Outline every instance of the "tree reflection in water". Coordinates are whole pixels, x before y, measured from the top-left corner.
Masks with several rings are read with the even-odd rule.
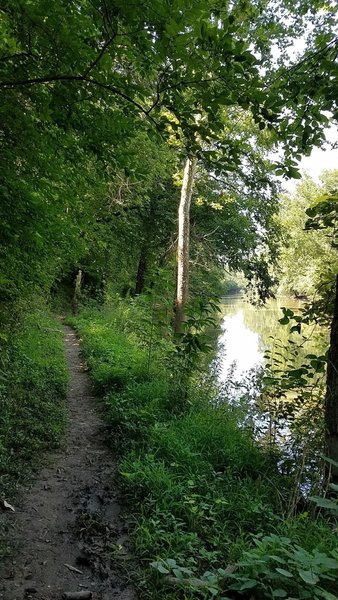
[[[222,302],[224,316],[221,326],[222,331],[218,339],[218,351],[216,361],[218,365],[218,376],[221,383],[230,378],[235,382],[239,383],[248,373],[252,369],[256,369],[264,365],[264,352],[273,346],[273,339],[278,339],[286,344],[290,336],[288,328],[279,324],[278,320],[283,316],[281,307],[286,307],[294,309],[301,308],[302,304],[299,301],[284,297],[273,300],[269,300],[265,306],[259,307],[253,305],[243,296],[237,295],[225,297]],[[308,344],[304,354],[310,351]],[[298,336],[297,341],[301,341]]]
[[[315,387],[313,396],[305,402],[297,397],[297,391],[287,391],[283,395],[274,394],[273,389],[264,388],[262,381],[265,363],[265,351],[271,350],[269,361],[279,363],[278,368],[284,369],[292,360],[295,369],[302,364],[307,354],[324,352],[327,341],[324,329],[315,330],[310,326],[304,328],[301,335],[297,333],[290,335],[289,327],[281,325],[278,321],[283,315],[281,307],[291,308],[296,311],[302,307],[302,302],[285,297],[270,301],[263,307],[254,306],[245,298],[240,296],[224,297],[223,308],[223,317],[218,343],[217,355],[213,365],[219,382],[218,404],[227,403],[241,412],[240,421],[244,427],[248,426],[254,430],[256,439],[280,455],[279,469],[295,476],[295,494],[305,496],[314,483],[315,472],[320,479],[320,472],[314,465],[319,462],[322,440],[321,423],[323,410],[320,406],[322,392],[319,386]],[[292,351],[297,349],[292,357]]]

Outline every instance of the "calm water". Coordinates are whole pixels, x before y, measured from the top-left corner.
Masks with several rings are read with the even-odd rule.
[[[293,360],[301,364],[308,353],[321,353],[325,350],[327,342],[327,333],[319,330],[311,325],[304,327],[301,336],[297,333],[290,335],[289,326],[282,326],[277,322],[283,315],[281,307],[288,307],[296,312],[304,306],[301,302],[285,297],[269,301],[262,309],[251,305],[246,298],[237,295],[224,298],[222,307],[223,315],[220,334],[218,338],[218,348],[216,360],[212,366],[216,366],[220,387],[219,403],[226,402],[243,409],[242,422],[253,428],[255,437],[273,448],[280,447],[287,462],[292,457],[303,456],[304,449],[302,439],[299,445],[292,433],[292,422],[278,412],[284,401],[293,400],[291,395],[280,401],[277,397],[266,403],[260,403],[261,386],[254,370],[264,365],[264,355],[267,350],[273,350],[273,358],[268,361],[280,368],[277,361],[284,367],[283,355],[287,354],[287,360],[295,352]],[[311,485],[311,477],[306,474],[313,470],[313,462],[304,462],[303,480],[300,485],[300,490],[304,496],[308,495]],[[316,433],[309,425],[307,438]],[[284,461],[279,464],[284,469]],[[310,339],[305,343],[305,337]],[[293,343],[289,343],[290,338]]]
[[[221,307],[224,315],[221,326],[221,333],[218,339],[218,353],[217,357],[219,368],[219,378],[221,382],[226,381],[230,376],[233,381],[240,381],[251,369],[264,365],[264,351],[273,345],[273,340],[277,339],[286,342],[289,336],[288,327],[280,325],[278,321],[283,315],[281,307],[288,307],[296,310],[302,306],[300,302],[286,297],[268,301],[264,307],[253,306],[245,297],[237,295],[224,298]]]

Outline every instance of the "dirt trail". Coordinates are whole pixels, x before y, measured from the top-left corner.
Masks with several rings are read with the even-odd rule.
[[[65,325],[65,346],[70,373],[69,408],[70,422],[63,448],[49,456],[49,465],[43,469],[31,489],[16,501],[16,512],[6,515],[12,530],[10,543],[16,548],[10,561],[0,567],[0,600],[61,600],[64,592],[92,591],[92,600],[135,600],[135,595],[131,586],[126,580],[127,566],[132,557],[129,551],[126,528],[113,487],[114,466],[106,444],[106,433],[104,425],[95,411],[95,400],[91,394],[89,379],[81,360],[78,340],[73,330]]]

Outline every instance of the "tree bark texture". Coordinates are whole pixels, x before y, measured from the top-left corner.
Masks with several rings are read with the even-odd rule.
[[[197,163],[197,158],[193,156],[187,159],[184,172],[178,215],[178,235],[177,258],[177,277],[176,288],[175,311],[173,327],[175,335],[181,332],[184,319],[184,309],[188,299],[189,287],[189,248],[190,226],[190,209],[193,185],[193,181]]]
[[[333,318],[331,327],[330,340],[330,344],[328,356],[326,397],[325,400],[325,417],[327,456],[338,463],[338,273],[336,279],[336,286]],[[333,482],[338,483],[338,467],[332,466],[331,474]]]

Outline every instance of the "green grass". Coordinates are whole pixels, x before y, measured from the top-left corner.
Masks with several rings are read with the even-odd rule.
[[[93,383],[96,391],[103,393],[113,389],[116,391],[121,390],[132,383],[139,383],[146,382],[158,377],[161,367],[158,361],[149,363],[149,351],[147,347],[147,340],[141,340],[129,326],[129,320],[122,328],[121,323],[117,325],[114,313],[103,308],[92,312],[84,311],[78,318],[69,318],[68,323],[75,325],[82,338],[82,345],[91,374]],[[124,317],[128,320],[128,311]]]
[[[167,357],[170,344],[155,342],[156,350],[150,363],[148,351],[149,330],[138,322],[137,302],[119,301],[100,310],[85,311],[73,321],[83,340],[83,347],[95,388],[102,392],[104,413],[111,430],[112,445],[119,459],[119,478],[132,522],[132,536],[140,566],[136,577],[142,598],[167,600],[215,597],[224,598],[224,580],[210,583],[218,570],[242,559],[250,551],[255,561],[255,536],[277,535],[279,552],[284,553],[283,536],[290,536],[293,544],[299,544],[311,552],[315,548],[330,552],[337,544],[330,524],[320,517],[314,519],[306,512],[293,519],[285,518],[289,498],[288,481],[278,472],[277,459],[258,447],[250,430],[244,427],[240,414],[226,405],[215,409],[212,401],[212,387],[204,385],[196,374],[191,378],[187,396],[180,391],[175,378],[179,367],[176,363],[171,370]],[[244,567],[243,591],[229,592],[229,597],[274,597],[254,595],[245,578],[249,567]],[[179,578],[206,577],[203,587],[179,584]],[[260,593],[269,594],[272,572],[256,583]],[[287,588],[297,596],[302,584],[295,572],[295,586],[289,583]],[[167,585],[165,573],[176,579],[177,585]],[[141,322],[147,322],[142,306],[139,315]]]
[[[1,410],[0,415],[0,497],[8,497],[15,493],[19,484],[26,480],[39,463],[39,458],[44,451],[58,445],[64,430],[66,419],[65,402],[68,376],[63,347],[61,324],[44,311],[35,309],[21,324],[19,332],[11,339],[1,366],[0,395]]]
[[[239,429],[233,415],[225,409],[216,410],[207,404],[204,409],[192,410],[182,417],[151,425],[145,450],[140,453],[140,446],[128,453],[121,464],[121,475],[124,492],[130,503],[140,511],[141,519],[136,525],[136,539],[144,557],[176,558],[183,564],[193,564],[200,570],[236,558],[238,544],[249,535],[277,526],[278,521],[274,513],[277,501],[274,491],[262,475],[269,467],[269,459],[254,447],[248,433]],[[141,537],[146,525],[152,534],[148,536],[148,542]],[[165,524],[165,536],[162,530]]]

